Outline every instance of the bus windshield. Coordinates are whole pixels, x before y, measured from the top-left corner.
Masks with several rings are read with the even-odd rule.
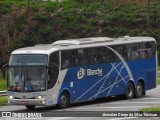
[[[15,91],[42,91],[46,90],[46,83],[47,69],[44,67],[11,67],[9,68],[8,83],[8,90]]]
[[[28,65],[26,66],[31,65],[36,65],[34,66],[39,65],[47,65],[47,55],[33,55],[27,54],[29,55],[25,55],[21,54],[23,55],[12,55],[10,59],[9,65],[13,66],[17,65],[22,66]]]

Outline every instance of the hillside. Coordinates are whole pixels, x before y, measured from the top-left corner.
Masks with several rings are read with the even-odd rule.
[[[43,2],[39,0],[30,0],[29,12],[27,6],[27,0],[0,0],[0,44],[1,42],[0,51],[0,63],[3,64],[8,62],[9,56],[11,52],[15,49],[22,47],[31,46],[37,44],[42,44],[51,43],[57,40],[64,39],[75,38],[79,38],[99,36],[117,37],[126,35],[133,36],[152,36],[157,40],[158,44],[158,51],[160,47],[160,4],[156,0],[151,2],[150,9],[150,13],[148,13],[148,8],[147,3],[141,3],[143,4],[132,2],[125,2],[121,0],[65,0],[62,2]],[[150,19],[147,17],[150,16]]]

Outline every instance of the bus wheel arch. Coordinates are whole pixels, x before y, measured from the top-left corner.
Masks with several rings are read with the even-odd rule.
[[[70,92],[69,91],[65,89],[65,90],[62,91],[59,98],[59,102],[58,107],[61,108],[61,109],[66,108],[70,106]]]
[[[134,82],[130,80],[127,84],[126,89],[125,98],[128,99],[132,99],[134,95],[135,90],[135,86]]]
[[[139,98],[146,94],[145,91],[145,84],[143,79],[139,79],[136,85],[135,92],[135,97],[138,98]]]

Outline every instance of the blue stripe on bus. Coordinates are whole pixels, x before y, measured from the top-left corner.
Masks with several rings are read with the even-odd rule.
[[[68,70],[65,77],[61,88],[60,93],[66,88],[69,90],[71,98],[71,102],[75,102],[85,100],[89,100],[102,97],[112,96],[116,95],[123,94],[126,92],[126,86],[130,79],[130,77],[127,70],[122,62],[114,62],[116,63],[105,64],[101,64],[85,66],[70,68]],[[137,84],[137,81],[140,79],[144,80],[145,85],[145,89],[148,90],[156,87],[156,60],[155,58],[151,58],[149,59],[145,59],[128,61],[127,63],[132,73],[135,84]],[[70,82],[73,82],[73,88],[71,85],[70,87]]]

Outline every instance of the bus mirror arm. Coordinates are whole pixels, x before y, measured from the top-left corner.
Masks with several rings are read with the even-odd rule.
[[[6,64],[2,66],[2,69],[8,68],[9,66],[10,65]]]
[[[2,66],[2,76],[4,80],[6,77],[6,67],[8,70],[9,65],[7,64],[6,64]]]

